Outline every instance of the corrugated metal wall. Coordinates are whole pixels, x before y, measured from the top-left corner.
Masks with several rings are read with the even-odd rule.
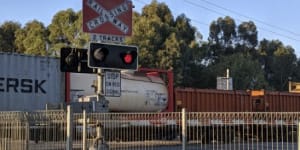
[[[265,91],[263,96],[251,96],[251,93],[246,91],[218,90],[211,89],[209,90],[202,89],[182,88],[175,88],[175,95],[176,109],[181,111],[181,108],[186,108],[187,111],[192,112],[300,112],[300,94],[291,93],[285,92],[281,92]]]
[[[280,92],[268,92],[265,96],[266,104],[270,112],[299,112],[300,110],[300,94],[296,93]]]
[[[175,91],[176,109],[179,110],[182,108],[186,108],[189,112],[239,112],[244,112],[251,111],[250,104],[249,106],[250,100],[250,96],[244,91],[234,91],[228,90],[230,91],[218,90],[196,89],[189,88],[187,89],[176,88]]]
[[[57,105],[64,101],[64,75],[60,72],[59,67],[59,59],[52,58],[48,57],[30,56],[17,54],[5,53],[0,53],[0,111],[29,111],[45,109],[46,104]]]

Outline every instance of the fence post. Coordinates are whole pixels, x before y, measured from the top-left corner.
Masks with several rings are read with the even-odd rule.
[[[83,148],[82,146],[83,150],[84,150],[88,149],[86,147],[86,136],[87,138],[86,134],[87,126],[86,119],[87,121],[86,116],[86,109],[83,109],[83,133],[82,137],[83,141]]]
[[[30,126],[29,122],[30,124],[29,116],[28,112],[26,113],[25,114],[26,121],[25,124],[25,136],[26,148],[24,149],[29,150],[29,146],[30,136]]]
[[[298,122],[297,131],[298,134],[297,139],[297,146],[298,148],[296,149],[300,150],[300,122]]]
[[[72,110],[71,105],[68,105],[67,108],[67,133],[66,146],[66,150],[72,150],[73,142],[72,144],[72,140],[73,134],[72,133],[73,129],[72,131],[73,125],[73,114]]]
[[[182,110],[182,134],[181,132],[182,136],[182,150],[185,150],[186,148],[187,136],[186,138],[187,132],[186,127],[187,129],[186,118],[186,111],[184,107]]]

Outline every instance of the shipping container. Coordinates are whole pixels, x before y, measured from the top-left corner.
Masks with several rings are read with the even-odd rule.
[[[270,112],[299,112],[300,110],[300,95],[299,93],[295,93],[272,91],[268,91],[264,96],[263,98],[266,109]]]
[[[64,102],[65,89],[64,74],[60,72],[59,66],[59,59],[49,57],[31,56],[18,54],[8,53],[0,53],[0,111],[29,111],[42,110],[46,108],[46,106],[52,106],[57,107]]]
[[[190,112],[300,112],[300,94],[284,92],[264,91],[244,91],[226,90],[204,89],[182,88],[175,88],[175,96],[176,110],[179,111],[183,108]]]
[[[239,112],[237,111],[247,112],[251,111],[251,109],[249,105],[250,97],[245,91],[219,90],[200,89],[186,88],[176,88],[175,91],[175,96],[176,110],[181,110],[181,108],[186,108],[187,111],[192,112]]]

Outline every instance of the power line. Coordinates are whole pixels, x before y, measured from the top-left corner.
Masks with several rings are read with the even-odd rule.
[[[141,0],[134,0],[142,4],[147,5],[147,3]]]
[[[209,24],[206,23],[195,19],[190,18],[192,21],[198,24],[201,24],[209,27]]]
[[[208,4],[224,10],[237,15],[242,17],[247,18],[251,20],[253,20],[260,23],[270,27],[275,28],[282,31],[292,34],[296,36],[300,36],[300,34],[294,32],[284,28],[276,26],[271,24],[255,18],[251,17],[248,16],[232,10],[221,6],[214,3],[210,2],[206,0],[200,0]]]
[[[196,4],[198,3],[191,2],[187,0],[184,0],[185,2],[190,4],[201,8],[215,13],[215,14],[222,15],[226,16],[226,15],[217,11],[213,9],[211,9],[202,5]]]
[[[191,5],[207,10],[214,13],[222,16],[226,16],[226,14],[222,13],[210,8],[204,6],[190,1],[186,0],[183,1]],[[275,34],[279,36],[283,37],[296,41],[300,41],[300,40],[289,36],[284,34],[281,34],[277,32],[270,30],[269,30],[265,28],[259,27],[261,29],[270,33]],[[243,22],[243,21],[237,18],[235,19],[241,22]]]
[[[260,21],[254,18],[250,17],[247,16],[234,11],[218,5],[207,1],[205,0],[200,0],[208,3],[210,3],[209,4],[227,11],[249,19],[252,20],[259,22],[266,25],[271,26],[274,28],[280,28],[273,25],[266,23],[262,21]],[[227,16],[227,15],[223,13],[218,11],[204,6],[188,0],[185,0],[183,1],[189,4],[206,10],[222,16]],[[276,32],[262,27],[256,26],[260,29],[270,33],[273,34],[286,38],[292,40],[296,41],[300,41],[299,39],[283,34]],[[200,21],[196,19],[190,19],[194,22],[198,24],[201,24],[209,27],[210,25],[201,21]],[[147,3],[141,0],[134,0],[142,4],[147,5]],[[242,22],[244,21],[236,17],[236,19],[237,21]],[[287,30],[285,32],[294,33],[292,34],[296,35],[298,34]],[[279,30],[286,30],[282,28],[282,29]]]
[[[261,29],[270,33],[272,33],[280,36],[283,37],[296,41],[300,42],[300,40],[286,35],[282,34],[279,33],[271,30],[269,30],[265,28],[259,27]]]
[[[191,20],[199,24],[205,25],[208,26],[210,25],[204,22],[202,22],[200,21],[195,19],[189,18]],[[149,4],[141,0],[135,0],[135,1],[140,3],[143,4],[147,5]],[[177,11],[173,12],[176,16],[180,15],[177,13],[176,12]]]

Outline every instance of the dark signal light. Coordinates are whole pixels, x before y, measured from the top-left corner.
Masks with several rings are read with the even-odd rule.
[[[87,62],[88,57],[87,54],[88,50],[86,49],[73,48],[67,47],[63,47],[60,51],[60,68],[61,72],[65,72],[84,73],[95,73],[97,72],[93,69],[88,67]]]
[[[78,63],[78,60],[76,55],[73,50],[65,59],[65,63],[70,67],[77,67]]]
[[[104,62],[106,58],[106,57],[108,54],[109,53],[107,48],[99,48],[95,50],[93,54],[94,59],[98,62]]]

